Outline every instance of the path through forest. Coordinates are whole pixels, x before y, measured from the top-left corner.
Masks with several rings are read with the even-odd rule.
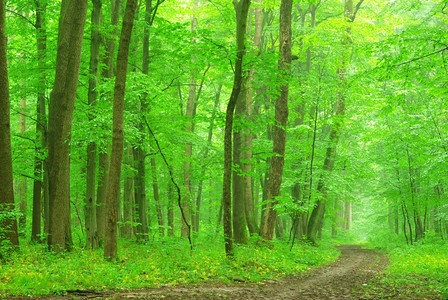
[[[79,299],[90,299],[94,298],[105,299],[378,299],[378,295],[370,295],[366,294],[364,287],[373,277],[381,272],[388,263],[386,256],[372,250],[364,249],[355,245],[338,246],[342,253],[338,260],[327,266],[314,269],[298,277],[291,276],[280,280],[270,280],[260,284],[250,284],[242,282],[234,285],[228,285],[212,283],[196,286],[168,287],[146,289],[137,291],[121,292],[108,292],[72,291],[67,296]]]

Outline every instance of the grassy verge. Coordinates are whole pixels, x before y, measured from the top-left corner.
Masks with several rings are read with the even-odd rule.
[[[395,246],[388,245],[385,249],[390,260],[390,264],[383,276],[368,286],[369,293],[399,299],[448,299],[448,243],[434,238],[429,238],[415,245],[411,245],[395,244]]]
[[[231,282],[235,279],[254,282],[281,277],[302,272],[313,266],[327,263],[337,258],[339,252],[328,244],[318,248],[305,245],[297,245],[290,251],[289,246],[281,242],[274,242],[271,247],[254,242],[237,246],[233,260],[226,259],[223,250],[223,245],[215,240],[205,239],[196,241],[195,250],[190,253],[188,244],[184,241],[167,239],[143,245],[125,241],[120,241],[119,258],[116,262],[108,262],[103,259],[101,250],[90,251],[79,248],[69,253],[56,254],[46,251],[42,245],[22,245],[21,250],[11,256],[8,262],[0,266],[0,297],[17,296],[34,296],[50,294],[62,294],[68,290],[83,289],[106,290],[133,289],[181,284],[194,284],[209,281]]]

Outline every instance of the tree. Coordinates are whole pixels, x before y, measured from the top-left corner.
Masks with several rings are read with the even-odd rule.
[[[70,173],[70,143],[73,114],[79,74],[83,36],[87,10],[87,0],[63,0],[61,6],[58,37],[58,48],[56,62],[56,71],[53,89],[51,93],[49,109],[48,142],[49,186],[50,205],[48,245],[56,250],[64,250],[70,242]]]
[[[181,231],[181,237],[188,237],[191,233],[191,227],[188,223],[190,219],[191,215],[193,215],[192,221],[194,218],[194,213],[192,213],[192,195],[193,195],[191,178],[192,176],[192,161],[193,144],[189,141],[185,146],[184,176],[184,180],[183,184],[184,188],[184,195],[182,201],[182,207],[185,217],[185,221],[183,214],[181,217],[182,226]],[[190,77],[188,99],[187,101],[185,115],[187,119],[187,123],[185,127],[186,131],[193,133],[195,128],[194,123],[194,119],[196,112],[196,79],[193,69]],[[194,34],[197,30],[197,19],[194,14],[191,19],[191,30]],[[194,11],[198,9],[199,2],[198,0],[194,0]]]
[[[279,67],[280,77],[282,84],[279,86],[280,94],[275,102],[275,123],[273,135],[273,149],[272,151],[274,155],[271,160],[269,179],[267,185],[267,203],[262,215],[260,227],[260,236],[265,239],[272,240],[277,217],[277,212],[274,207],[277,202],[276,197],[280,195],[280,190],[283,174],[284,160],[286,141],[286,125],[288,118],[288,97],[289,87],[288,83],[290,74],[292,36],[291,31],[292,0],[282,0],[280,10],[280,37],[279,46],[280,54]]]
[[[335,109],[334,117],[329,136],[329,144],[327,148],[323,167],[324,175],[321,176],[318,183],[317,190],[320,194],[315,206],[310,215],[307,231],[307,239],[314,243],[316,242],[316,237],[318,230],[322,227],[324,217],[327,194],[327,187],[325,181],[329,178],[326,176],[332,172],[335,164],[337,145],[343,128],[346,105],[345,102],[345,91],[347,80],[346,75],[347,67],[349,63],[350,54],[349,50],[351,42],[351,27],[347,25],[342,41],[342,57],[337,71],[339,83],[339,87]],[[352,0],[345,0],[344,15],[347,22],[353,22],[356,16],[357,11],[364,0],[360,0],[354,9]]]
[[[117,74],[115,82],[114,91],[113,120],[112,151],[111,154],[110,171],[106,187],[106,210],[107,214],[105,235],[104,256],[107,260],[114,260],[117,256],[117,205],[120,194],[120,177],[123,152],[124,134],[124,102],[127,71],[129,48],[137,3],[137,0],[128,0],[126,6],[120,38],[117,59]]]
[[[106,211],[106,186],[110,163],[110,146],[109,135],[105,136],[106,141],[104,147],[98,149],[99,151],[98,163],[99,169],[98,175],[97,198],[97,211],[96,209],[97,217],[97,227],[100,245],[104,242],[105,233]],[[118,29],[118,25],[120,18],[121,6],[122,0],[114,0],[110,2],[111,6],[111,29],[106,36],[105,41],[105,51],[103,59],[104,68],[103,67],[101,76],[103,80],[108,80],[112,81],[114,77],[114,60],[116,43],[115,38],[117,35]],[[103,96],[108,102],[112,102],[112,96],[106,91]]]
[[[45,86],[46,76],[45,70],[46,44],[47,37],[46,28],[46,4],[35,0],[36,10],[36,21],[35,25],[36,31],[36,39],[38,58],[39,80],[39,84],[36,109],[37,118],[36,119],[36,146],[34,164],[33,199],[32,228],[31,239],[39,242],[41,231],[42,192],[44,191],[44,213],[48,214],[48,196],[48,169],[43,161],[44,151],[47,145],[46,129],[47,125],[46,114]],[[45,222],[44,229],[48,232],[48,218],[44,218]]]
[[[90,141],[87,147],[86,178],[85,214],[86,240],[86,248],[98,248],[99,242],[97,227],[97,218],[96,207],[97,205],[95,192],[96,182],[96,169],[97,145],[95,141]],[[90,74],[88,92],[88,103],[93,109],[96,105],[98,94],[98,77],[99,73],[98,69],[99,65],[99,54],[102,37],[101,39],[100,29],[102,14],[102,2],[99,0],[92,0],[93,7],[91,17],[91,36],[90,53],[89,72]],[[88,115],[89,123],[93,124],[94,120],[93,112]]]
[[[243,60],[245,52],[245,38],[247,22],[247,18],[250,5],[250,0],[241,0],[238,2],[234,0],[233,4],[235,9],[237,24],[236,28],[237,54],[234,73],[234,81],[232,91],[226,110],[224,148],[224,164],[223,187],[223,221],[226,256],[232,256],[233,246],[232,236],[231,197],[232,156],[232,137],[234,113],[237,100],[241,91],[242,84]]]
[[[12,167],[11,146],[11,138],[10,134],[11,130],[10,119],[9,86],[7,59],[7,46],[5,28],[5,2],[0,0],[0,125],[2,129],[0,132],[0,166],[1,164],[0,173],[0,241],[8,241],[15,246],[19,246],[16,217],[14,213],[14,202],[13,179]]]

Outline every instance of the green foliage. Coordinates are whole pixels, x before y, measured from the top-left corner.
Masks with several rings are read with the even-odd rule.
[[[196,240],[194,252],[190,253],[186,240],[170,239],[143,245],[127,241],[121,241],[119,259],[114,262],[105,262],[101,250],[94,251],[77,248],[73,252],[58,254],[47,252],[42,245],[27,245],[22,247],[21,251],[13,254],[9,264],[0,265],[0,296],[34,296],[48,294],[64,294],[65,290],[78,289],[113,290],[183,284],[195,284],[206,281],[218,281],[231,283],[236,278],[254,282],[272,278],[277,278],[292,274],[297,274],[306,270],[310,267],[328,263],[337,258],[339,252],[329,245],[318,248],[305,245],[296,246],[289,252],[289,245],[277,242],[271,247],[254,242],[236,247],[234,259],[228,260],[223,252],[215,249],[224,249],[223,245],[217,242],[215,237],[210,236]]]
[[[388,267],[384,276],[379,283],[381,288],[388,291],[400,291],[400,296],[419,297],[426,299],[433,298],[439,298],[446,299],[447,295],[448,279],[446,275],[448,272],[448,245],[446,242],[434,237],[430,237],[426,242],[411,246],[407,246],[387,245],[389,260],[390,258],[390,266]]]

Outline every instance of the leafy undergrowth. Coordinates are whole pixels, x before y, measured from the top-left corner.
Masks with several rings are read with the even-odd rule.
[[[370,285],[370,293],[373,289],[384,297],[395,297],[398,299],[448,299],[448,242],[430,238],[414,245],[396,245],[393,247],[389,246],[387,249],[390,264],[383,276]]]
[[[222,243],[208,239],[196,242],[194,251],[190,253],[187,241],[164,240],[143,245],[128,241],[121,241],[119,247],[119,259],[114,262],[105,262],[101,250],[86,250],[78,248],[68,253],[57,254],[46,251],[43,245],[22,245],[21,251],[12,255],[8,263],[0,265],[0,297],[32,295],[62,294],[66,291],[83,289],[104,290],[136,289],[144,287],[156,287],[165,285],[194,284],[206,281],[232,282],[241,280],[254,282],[281,277],[302,272],[313,266],[327,263],[337,258],[340,252],[329,245],[324,245],[318,248],[306,245],[295,245],[291,252],[287,244],[275,241],[270,247],[256,242],[236,246],[234,258],[230,260],[225,257]]]

